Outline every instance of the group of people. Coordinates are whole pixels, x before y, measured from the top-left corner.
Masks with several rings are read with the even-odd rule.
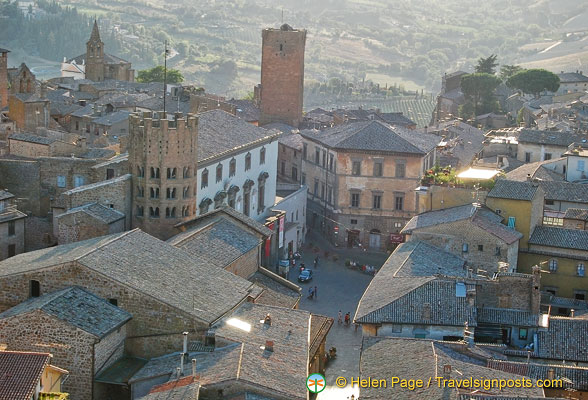
[[[309,299],[317,298],[317,286],[314,286],[314,289],[311,285],[311,287],[309,287],[308,292],[309,295],[308,296]]]
[[[351,323],[350,312],[347,312],[344,317],[344,321],[346,325],[349,325]],[[343,315],[341,310],[339,310],[338,315],[338,323],[341,324],[343,323]]]

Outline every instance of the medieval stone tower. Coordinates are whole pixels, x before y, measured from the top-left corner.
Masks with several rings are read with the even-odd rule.
[[[89,40],[86,44],[85,74],[85,78],[94,81],[104,81],[104,43],[101,41],[97,21],[95,20],[91,35]]]
[[[302,119],[304,74],[304,58],[306,35],[306,30],[296,30],[284,23],[279,29],[263,29],[262,34],[261,92],[260,117],[260,125],[275,122],[281,122],[297,127]]]
[[[8,50],[0,48],[0,109],[1,109],[8,105],[8,85],[7,66]]]
[[[185,118],[181,113],[175,113],[173,119],[161,119],[148,113],[130,115],[129,158],[129,166],[132,177],[132,225],[160,239],[165,240],[177,233],[173,226],[179,223],[194,218],[196,210],[197,158],[198,118],[189,113]]]

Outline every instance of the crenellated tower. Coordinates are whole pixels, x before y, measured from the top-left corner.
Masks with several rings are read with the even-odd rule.
[[[184,116],[180,113],[175,113],[173,119],[159,118],[164,113],[147,113],[136,113],[130,116],[129,157],[129,166],[132,177],[132,225],[160,239],[165,240],[177,233],[174,226],[179,223],[194,218],[196,214],[198,118],[192,114]]]

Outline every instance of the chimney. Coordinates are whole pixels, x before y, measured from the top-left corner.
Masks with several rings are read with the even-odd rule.
[[[272,323],[270,314],[268,313],[265,318],[264,320],[264,324],[268,326],[271,326],[271,322]]]
[[[527,182],[531,182],[532,180],[531,174],[527,174],[526,180]]]
[[[576,310],[572,309],[570,311],[570,317],[573,318],[575,317],[575,311]]]
[[[449,379],[451,375],[452,367],[451,365],[447,364],[446,363],[443,367],[443,374],[444,378]]]
[[[266,351],[273,352],[274,350],[274,341],[268,340],[266,340],[265,349]]]
[[[178,380],[181,376],[181,372],[180,367],[177,367],[176,370],[176,377]]]
[[[181,353],[180,356],[180,365],[179,369],[181,375],[182,374],[184,369],[184,359],[185,353]]]
[[[215,334],[214,330],[209,330],[206,332],[205,339],[205,346],[215,346]]]
[[[188,332],[183,332],[183,353],[186,354],[188,353]]]
[[[196,365],[197,361],[196,359],[192,359],[192,377],[195,378],[196,378]]]

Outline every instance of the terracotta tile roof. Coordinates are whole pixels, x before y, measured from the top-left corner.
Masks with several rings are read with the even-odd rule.
[[[80,287],[70,287],[65,289],[38,297],[29,299],[7,310],[0,314],[0,319],[8,318],[16,315],[25,314],[35,310],[40,310],[84,331],[101,338],[131,319],[131,314],[113,305],[101,298]]]
[[[535,183],[515,181],[503,179],[498,179],[494,186],[488,194],[487,197],[492,198],[498,198],[529,201],[533,199],[539,189],[539,185]]]
[[[512,309],[486,307],[477,308],[477,322],[480,323],[494,324],[529,327],[538,327],[539,315],[527,311]]]
[[[49,364],[51,357],[50,353],[19,352],[5,351],[0,351],[0,399],[13,400],[30,400],[35,392],[44,370]]]

